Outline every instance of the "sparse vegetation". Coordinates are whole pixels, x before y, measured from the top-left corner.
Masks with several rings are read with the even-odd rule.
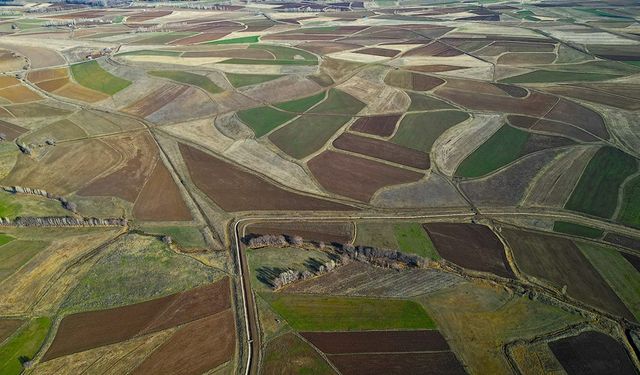
[[[112,95],[128,87],[131,83],[130,81],[114,76],[105,70],[95,61],[90,61],[88,62],[71,65],[71,71],[74,79],[82,85],[91,89],[102,92],[109,95]]]
[[[160,71],[150,71],[149,74],[154,76],[166,78],[182,83],[193,85],[201,88],[213,94],[221,93],[223,90],[211,81],[208,77],[198,74],[183,71],[167,70]]]

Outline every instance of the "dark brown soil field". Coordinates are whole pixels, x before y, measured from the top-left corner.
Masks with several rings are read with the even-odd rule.
[[[395,129],[397,123],[401,116],[399,115],[389,115],[385,116],[381,116],[363,117],[359,118],[350,126],[350,130],[385,137],[391,136]]]
[[[381,353],[435,351],[446,351],[450,350],[449,346],[443,336],[436,330],[418,330],[414,331],[372,331],[350,332],[301,332],[302,336],[323,352],[327,354],[343,354],[350,353],[354,354],[363,353]]]
[[[386,57],[393,57],[397,55],[397,54],[401,52],[399,50],[380,48],[365,48],[354,52],[358,53],[372,55]]]
[[[0,319],[0,343],[10,336],[22,325],[24,321],[20,319]]]
[[[362,47],[362,45],[349,43],[337,42],[325,42],[319,41],[315,42],[314,41],[301,44],[295,47],[315,53],[323,55]]]
[[[265,50],[257,49],[248,49],[236,48],[234,49],[219,50],[211,51],[206,51],[186,52],[181,56],[186,57],[219,57],[238,58],[257,59],[274,60],[274,55]]]
[[[412,86],[414,90],[419,91],[428,91],[444,83],[444,80],[439,78],[421,74],[412,74]]]
[[[52,92],[61,88],[70,82],[67,76],[63,78],[55,79],[40,82],[35,85],[39,87],[39,88],[43,90],[48,92]]]
[[[157,155],[157,150],[154,142],[149,133],[145,132],[128,136],[115,138],[108,138],[106,142],[113,145],[117,148],[127,148],[126,145],[131,145],[132,149],[136,150],[136,154],[128,160],[124,166],[110,174],[93,181],[78,192],[79,195],[88,196],[111,196],[118,197],[130,202],[135,202],[149,174],[155,160],[154,155]]]
[[[279,222],[275,221],[273,222],[252,224],[246,227],[245,233],[261,235],[268,234],[280,234],[288,236],[300,235],[304,240],[323,241],[328,243],[335,242],[343,244],[351,241],[354,235],[354,224],[350,222],[308,222],[304,221],[294,222]]]
[[[635,321],[634,317],[572,241],[564,238],[525,231],[519,231],[503,228],[502,233],[513,252],[515,260],[521,270],[525,273],[553,284],[556,288],[561,289],[566,286],[569,295],[591,305],[625,318]]]
[[[376,191],[383,187],[417,181],[424,176],[423,174],[391,166],[381,163],[333,151],[326,151],[308,161],[308,167],[321,185],[329,191],[359,200],[368,202]],[[346,182],[351,181],[355,183]]]
[[[355,135],[350,133],[344,133],[333,141],[333,146],[339,149],[348,151],[380,159],[420,169],[428,169],[430,165],[429,155],[412,149],[389,142],[377,139]]]
[[[501,242],[491,229],[483,225],[463,223],[428,223],[423,225],[427,231],[439,254],[444,258],[463,267],[474,270],[493,273],[502,277],[514,278],[513,273],[508,265],[503,244]]]
[[[4,133],[6,141],[11,141],[15,140],[19,136],[27,131],[27,129],[21,127],[11,123],[1,120],[0,121],[0,133]]]
[[[462,52],[445,44],[438,41],[434,41],[428,45],[410,50],[402,56],[429,56],[448,57],[457,56],[462,54]]]
[[[368,354],[334,355],[328,356],[330,361],[334,364],[343,375],[397,374],[408,375],[443,375],[466,374],[462,365],[451,351],[446,352],[426,353],[378,354],[374,355]]]
[[[210,41],[217,40],[229,34],[225,32],[206,32],[200,34],[184,38],[170,42],[169,44],[174,45],[184,45],[195,44]]]
[[[494,85],[512,97],[518,98],[522,98],[526,97],[529,93],[530,92],[526,89],[518,86],[499,83],[495,83]]]
[[[139,117],[146,117],[166,105],[173,101],[182,94],[189,89],[189,86],[184,85],[166,84],[138,101],[122,109],[123,111]]]
[[[133,210],[133,216],[138,219],[142,220],[157,221],[188,221],[192,219],[191,213],[185,203],[182,196],[171,175],[162,161],[159,161],[136,201]]]
[[[231,309],[190,323],[180,329],[141,363],[131,374],[184,375],[197,375],[202,374],[232,359],[235,349],[235,323]]]
[[[197,187],[227,212],[262,210],[317,210],[332,211],[355,210],[353,207],[291,192],[280,188],[256,176],[222,160],[184,144],[179,144],[181,153],[187,165],[191,178]]]
[[[466,90],[451,89],[446,86],[436,90],[436,94],[453,102],[469,109],[501,112],[527,115],[532,116],[544,116],[555,103],[557,99],[550,95],[533,92],[528,97],[523,99],[493,95],[480,95],[471,88]]]
[[[126,22],[127,24],[147,21],[156,18],[162,17],[168,15],[173,12],[169,10],[159,10],[155,11],[151,10],[146,10],[148,11],[138,13],[127,17]]]
[[[614,93],[607,92],[594,88],[590,88],[567,85],[559,85],[557,86],[545,87],[544,90],[555,94],[583,100],[602,104],[628,110],[636,110],[640,109],[640,100]],[[640,87],[635,89],[640,91]]]
[[[551,112],[548,113],[545,117],[552,120],[560,121],[572,124],[606,140],[609,139],[609,134],[602,118],[598,113],[587,108],[565,99],[560,99]]]
[[[564,123],[550,120],[518,115],[509,115],[507,118],[509,123],[513,126],[526,129],[537,130],[565,136],[581,141],[588,142],[595,142],[599,140],[592,135],[574,126]]]
[[[617,234],[613,233],[609,233],[604,237],[604,241],[617,245],[625,247],[636,250],[640,250],[640,240],[622,235]]]
[[[627,253],[623,252],[619,252],[636,270],[640,272],[640,257]]]
[[[79,313],[66,316],[61,322],[53,342],[43,357],[43,361],[78,352],[130,339],[138,335],[157,331],[193,321],[222,311],[230,307],[229,290],[229,279],[225,278],[215,283],[188,291],[141,303],[111,309]]]
[[[606,374],[633,375],[637,374],[635,367],[623,345],[611,337],[602,333],[594,331],[588,331],[575,336],[560,339],[549,343],[549,347],[564,369],[570,375],[587,375]]]

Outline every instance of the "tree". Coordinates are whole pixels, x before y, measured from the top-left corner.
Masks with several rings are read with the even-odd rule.
[[[291,244],[298,247],[303,245],[303,239],[302,237],[298,235],[293,235],[295,236],[291,237]]]

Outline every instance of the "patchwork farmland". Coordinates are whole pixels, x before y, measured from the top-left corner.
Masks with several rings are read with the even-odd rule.
[[[448,1],[259,2],[37,1],[4,1],[0,17],[0,374],[254,374],[638,374],[640,370],[640,9],[637,1]]]

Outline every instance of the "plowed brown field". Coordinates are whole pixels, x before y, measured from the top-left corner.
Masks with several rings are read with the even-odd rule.
[[[417,353],[375,354],[377,355],[363,354],[333,355],[328,356],[330,361],[334,364],[343,375],[397,374],[410,375],[443,375],[466,374],[465,370],[453,353],[449,352]]]
[[[141,220],[158,221],[188,221],[192,219],[191,213],[185,203],[182,196],[171,175],[163,163],[159,161],[150,177],[146,183],[134,205],[133,212],[134,217]]]
[[[345,133],[333,141],[333,146],[340,149],[372,157],[404,165],[421,169],[428,169],[430,166],[429,156],[427,154],[389,142],[382,140]]]
[[[395,129],[396,125],[401,115],[389,115],[385,116],[363,117],[359,118],[351,125],[350,130],[385,137],[391,136]]]
[[[350,332],[301,332],[302,336],[323,352],[327,354],[364,353],[420,352],[421,351],[445,351],[450,350],[449,346],[443,336],[436,330],[417,330],[415,331],[372,331]]]

